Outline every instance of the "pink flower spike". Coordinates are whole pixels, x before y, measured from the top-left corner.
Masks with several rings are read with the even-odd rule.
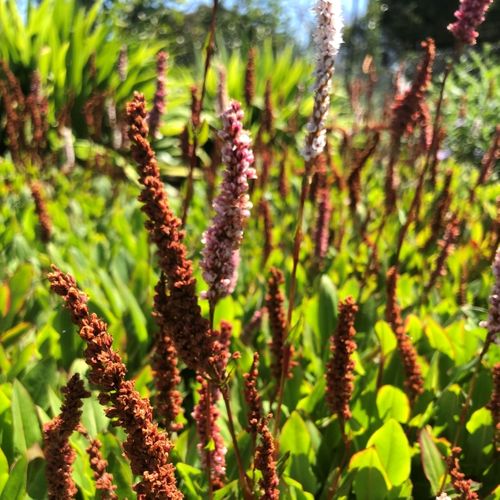
[[[220,136],[224,142],[222,150],[222,160],[226,166],[220,192],[212,204],[216,213],[211,226],[203,235],[202,241],[205,246],[202,252],[201,266],[203,270],[203,276],[210,289],[203,293],[204,297],[215,303],[218,299],[229,295],[234,291],[237,280],[237,270],[239,266],[239,249],[242,241],[244,225],[249,217],[252,206],[248,193],[248,179],[256,179],[256,172],[253,166],[254,160],[249,133],[243,129],[243,114],[240,103],[234,100],[222,115],[223,127]]]
[[[458,41],[466,45],[475,45],[479,34],[476,30],[477,27],[484,22],[486,12],[491,4],[493,3],[493,0],[460,0],[460,4],[459,8],[454,14],[457,20],[453,23],[448,25],[448,29]]]

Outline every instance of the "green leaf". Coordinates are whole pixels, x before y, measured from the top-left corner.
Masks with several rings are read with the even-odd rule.
[[[323,345],[325,345],[329,338],[334,332],[337,320],[337,314],[338,296],[336,287],[327,275],[322,275],[320,280],[319,293],[319,303],[318,310],[319,318],[318,320],[319,328]]]
[[[442,458],[441,454],[435,444],[429,426],[426,426],[420,433],[419,441],[420,443],[422,463],[425,475],[430,482],[433,495],[437,495],[440,491],[444,476],[446,472],[446,467]]]
[[[11,500],[24,498],[24,494],[26,489],[27,471],[28,462],[26,456],[21,456],[14,465],[9,475],[8,480],[3,488],[0,500]]]
[[[406,423],[408,421],[410,414],[410,405],[407,395],[399,388],[389,385],[384,385],[379,390],[377,394],[376,404],[380,418],[384,421],[392,418],[402,423]]]
[[[7,459],[2,449],[0,447],[0,493],[1,493],[9,477],[9,467]]]
[[[12,405],[13,428],[14,436],[14,449],[17,453],[22,454],[34,444],[40,442],[42,437],[35,407],[30,396],[22,384],[17,379],[13,382]]]
[[[379,341],[383,355],[386,356],[390,353],[396,348],[397,342],[395,337],[390,326],[387,322],[383,321],[378,321],[375,325],[375,332]]]
[[[411,452],[408,440],[400,424],[395,419],[390,419],[379,429],[371,436],[366,447],[374,446],[391,483],[395,485],[400,485],[409,478],[411,467]]]
[[[350,471],[355,471],[354,488],[357,500],[381,500],[386,498],[390,487],[390,484],[385,471],[378,454],[374,448],[368,448],[353,455],[348,466]]]
[[[311,450],[311,440],[309,432],[305,423],[297,411],[294,411],[284,425],[280,437],[280,450],[283,454],[288,451],[293,455],[298,455],[302,454],[308,456]]]

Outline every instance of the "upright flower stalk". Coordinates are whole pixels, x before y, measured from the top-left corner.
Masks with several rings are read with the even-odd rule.
[[[170,309],[165,276],[162,274],[155,288],[154,308],[153,314],[159,327],[151,361],[154,377],[155,386],[157,391],[155,399],[155,408],[164,427],[170,432],[182,430],[182,424],[177,421],[177,416],[182,412],[182,396],[177,388],[181,381],[179,370],[177,366],[178,362],[177,352],[171,337],[171,327],[168,320],[171,313]]]
[[[248,179],[256,179],[256,172],[253,167],[254,157],[250,146],[251,142],[248,132],[243,129],[243,112],[239,103],[234,100],[222,115],[223,127],[220,135],[224,142],[222,153],[222,160],[226,166],[220,192],[213,202],[215,214],[212,224],[204,234],[202,240],[205,245],[202,254],[201,266],[203,270],[203,276],[210,289],[203,294],[213,307],[217,301],[233,292],[237,281],[237,272],[240,258],[239,251],[243,236],[244,225],[249,217],[252,205],[249,200],[248,189]]]
[[[493,421],[494,429],[494,437],[495,449],[500,452],[500,362],[497,362],[494,366],[492,371],[493,379],[493,390],[490,401],[488,402],[487,407],[491,412]]]
[[[479,34],[476,30],[480,24],[484,22],[486,13],[493,0],[460,0],[459,9],[454,14],[456,21],[448,25],[448,29],[454,36],[459,43],[463,45],[475,45]]]
[[[258,482],[263,494],[260,498],[268,500],[279,500],[279,479],[276,468],[276,449],[273,437],[269,429],[268,422],[270,415],[266,418],[261,420],[259,426],[260,443],[256,450],[255,457],[255,467],[262,472],[262,479]]]
[[[354,326],[355,316],[359,308],[352,297],[347,297],[345,301],[339,303],[339,314],[337,330],[331,337],[330,342],[331,358],[327,366],[326,376],[327,386],[326,398],[331,411],[336,414],[341,422],[344,422],[351,418],[350,401],[354,387],[354,377],[353,373],[355,365],[352,356],[357,346],[354,340],[356,332]]]
[[[168,54],[161,50],[157,55],[157,62],[156,71],[157,73],[156,88],[155,94],[153,100],[153,105],[149,115],[149,131],[152,138],[157,136],[160,123],[162,117],[165,112],[166,84],[166,72],[168,61]]]
[[[198,375],[198,382],[202,385],[198,391],[200,398],[193,412],[193,417],[196,422],[200,440],[197,446],[203,465],[208,471],[210,487],[217,490],[223,487],[225,481],[226,465],[225,456],[227,451],[217,421],[221,415],[216,405],[221,395],[220,389],[212,383]],[[232,331],[232,324],[222,321],[221,326],[221,331],[217,340],[214,344],[214,356],[212,360],[215,372],[222,378],[226,370],[227,364],[231,356],[229,350]]]
[[[83,426],[80,426],[80,433],[89,440],[89,445],[86,450],[89,457],[89,464],[93,472],[97,496],[102,500],[118,500],[118,497],[115,491],[118,487],[113,484],[113,475],[107,471],[108,463],[102,455],[101,451],[102,443],[97,439],[92,439]]]
[[[500,333],[500,248],[498,246],[492,268],[495,281],[490,296],[489,301],[490,303],[487,321],[481,322],[481,326],[487,329],[487,336],[481,355],[482,358],[492,343],[496,342]]]
[[[105,412],[115,425],[120,426],[126,431],[127,438],[123,445],[124,452],[130,461],[132,473],[139,476],[140,480],[133,488],[139,498],[145,500],[179,500],[184,497],[177,488],[173,465],[169,462],[169,455],[172,445],[167,437],[153,421],[152,409],[148,399],[141,398],[133,381],[125,379],[126,368],[119,355],[112,348],[113,339],[107,331],[107,324],[90,312],[87,305],[88,297],[78,289],[74,278],[53,266],[53,272],[48,275],[52,291],[61,296],[71,314],[73,322],[79,327],[80,337],[86,342],[87,346],[84,352],[85,359],[90,368],[88,377],[91,384],[96,385],[100,392],[99,399],[101,404],[107,406]]]
[[[291,378],[291,370],[292,366],[291,359],[293,355],[293,347],[286,341],[286,313],[284,305],[285,298],[280,289],[280,285],[284,283],[284,277],[282,272],[276,268],[270,270],[270,276],[268,280],[268,292],[266,296],[266,306],[269,316],[269,320],[272,337],[270,344],[270,348],[272,355],[271,372],[273,376],[278,383],[278,387],[283,376],[286,378]]]
[[[295,301],[296,277],[302,239],[302,228],[305,203],[311,181],[311,176],[314,159],[323,152],[326,144],[326,121],[330,105],[330,95],[335,62],[342,40],[343,21],[340,0],[318,0],[314,8],[317,21],[314,37],[317,51],[317,58],[316,63],[313,112],[308,122],[305,143],[302,155],[305,161],[305,171],[303,177],[293,247],[293,261],[290,279],[290,287],[287,317],[287,330],[291,329],[291,321]],[[278,395],[278,407],[276,417],[276,422],[280,421],[280,409],[283,396],[283,390],[285,379],[285,373],[283,372]]]
[[[405,383],[411,401],[413,402],[417,396],[423,392],[424,388],[424,381],[422,375],[415,348],[411,340],[406,333],[400,307],[397,301],[396,293],[398,274],[396,267],[392,267],[388,272],[387,277],[387,291],[386,320],[390,325],[396,337],[398,348],[404,368],[406,378]]]
[[[472,481],[466,478],[464,473],[461,472],[460,461],[460,455],[462,451],[460,447],[454,447],[451,451],[451,455],[448,459],[448,471],[451,477],[451,481],[454,489],[461,499],[466,500],[477,500],[479,497],[476,492],[471,489]]]
[[[187,258],[187,250],[183,242],[184,233],[181,229],[181,222],[170,209],[166,192],[162,183],[155,155],[147,139],[148,133],[145,102],[142,94],[135,93],[133,101],[128,104],[127,112],[130,129],[129,136],[132,143],[132,155],[138,166],[139,179],[143,187],[139,200],[144,204],[142,209],[148,218],[145,224],[151,239],[157,246],[159,266],[165,277],[166,281],[170,314],[165,319],[168,323],[169,332],[180,357],[190,368],[199,371],[207,370],[212,355],[213,339],[209,321],[202,317],[196,292],[196,281],[193,275],[192,264]]]
[[[317,24],[314,39],[317,48],[316,81],[314,91],[314,106],[312,115],[309,120],[307,127],[307,133],[303,155],[307,163],[323,152],[326,141],[326,120],[330,105],[330,96],[335,60],[342,42],[343,21],[341,11],[341,3],[337,0],[318,0],[314,8],[317,18]]]
[[[395,166],[399,156],[401,140],[404,135],[410,135],[425,113],[425,94],[430,84],[436,49],[435,44],[433,39],[429,38],[421,44],[424,51],[424,55],[417,69],[417,72],[411,86],[405,93],[396,95],[391,110],[391,119],[390,126],[391,138],[390,155],[386,173],[385,186],[385,200],[387,213],[391,213],[395,209],[397,198],[397,186],[398,182],[395,170]]]
[[[33,182],[31,185],[31,192],[33,200],[35,204],[35,210],[38,217],[40,234],[40,237],[43,243],[47,244],[50,240],[52,235],[52,222],[49,214],[47,210],[47,206],[43,192],[41,183],[37,182]]]
[[[78,490],[72,478],[72,468],[76,455],[69,442],[70,435],[78,428],[82,412],[82,399],[90,396],[89,392],[85,390],[84,385],[78,374],[75,374],[61,391],[64,395],[64,399],[60,415],[44,425],[43,430],[43,450],[46,462],[46,474],[49,500],[69,500],[75,497]]]

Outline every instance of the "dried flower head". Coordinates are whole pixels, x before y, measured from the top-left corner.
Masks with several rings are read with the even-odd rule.
[[[250,215],[251,205],[248,194],[248,180],[256,177],[256,173],[253,167],[254,156],[250,147],[250,139],[248,132],[244,130],[242,125],[243,115],[240,104],[234,100],[230,106],[222,115],[223,129],[220,134],[224,142],[222,153],[222,159],[226,166],[220,192],[213,202],[213,207],[216,213],[211,226],[204,234],[202,240],[205,246],[202,252],[203,258],[201,264],[203,271],[203,276],[210,288],[203,295],[213,303],[219,299],[232,293],[236,285],[239,262],[239,250],[243,236],[243,228]]]
[[[358,307],[352,297],[347,297],[345,301],[339,303],[339,314],[337,330],[330,338],[330,348],[332,355],[327,367],[326,375],[327,385],[327,391],[326,398],[332,412],[337,414],[339,418],[344,421],[352,417],[349,405],[354,387],[353,381],[354,379],[353,371],[355,366],[352,356],[357,346],[354,340],[355,334],[354,322]]]
[[[107,471],[108,463],[103,457],[101,451],[102,443],[97,439],[91,439],[87,432],[85,431],[81,433],[90,441],[89,445],[86,450],[89,457],[89,463],[94,475],[97,497],[103,500],[118,500],[118,497],[115,491],[118,487],[113,484],[113,475]]]
[[[88,297],[78,289],[73,277],[52,266],[53,272],[48,275],[52,291],[61,296],[71,314],[73,322],[80,328],[79,335],[87,344],[84,354],[86,362],[90,368],[88,376],[90,382],[100,390],[99,399],[101,404],[108,406],[105,411],[115,426],[121,426],[127,434],[127,438],[123,445],[125,454],[130,461],[133,474],[140,476],[139,482],[133,487],[139,499],[145,500],[162,499],[180,499],[184,497],[177,488],[173,465],[169,461],[169,454],[172,446],[166,435],[160,431],[153,421],[152,409],[148,399],[143,399],[137,391],[133,381],[125,380],[126,368],[119,355],[112,348],[112,338],[108,332],[106,323],[90,312],[87,305]]]
[[[401,310],[397,302],[396,291],[397,287],[398,273],[396,267],[391,267],[387,274],[387,291],[386,320],[391,326],[396,338],[398,346],[398,350],[403,364],[406,377],[405,384],[411,399],[413,400],[424,391],[424,383],[420,366],[418,362],[417,353],[411,339],[407,336],[401,314]]]
[[[476,492],[472,491],[471,487],[472,481],[465,478],[465,475],[461,471],[459,458],[462,451],[458,446],[451,449],[451,456],[447,458],[448,466],[448,470],[451,477],[452,484],[455,490],[463,500],[477,500],[479,498]]]
[[[40,230],[40,237],[43,243],[47,243],[50,241],[52,233],[52,222],[49,213],[48,214],[45,198],[43,194],[42,185],[38,182],[33,182],[31,185],[31,192],[35,205],[35,210],[38,217]]]
[[[251,47],[248,52],[247,64],[245,72],[245,89],[244,87],[245,102],[247,106],[251,106],[255,93],[255,58],[256,52],[255,48]]]
[[[317,213],[316,224],[314,232],[314,253],[317,263],[320,264],[326,256],[329,245],[330,227],[330,223],[332,212],[332,206],[330,196],[330,189],[327,181],[326,172],[318,178],[318,187],[316,195],[317,201]]]
[[[448,25],[448,29],[460,43],[467,45],[475,45],[479,34],[476,30],[478,26],[484,22],[486,12],[491,4],[493,3],[493,0],[460,0],[460,4],[459,9],[453,14],[457,20],[453,23]]]
[[[460,222],[456,214],[451,214],[450,218],[447,224],[443,238],[439,242],[440,252],[426,288],[427,291],[433,288],[440,276],[444,276],[446,272],[445,264],[448,257],[454,249],[455,243],[460,234]]]
[[[266,306],[269,316],[269,320],[272,337],[270,344],[271,353],[272,355],[271,372],[276,381],[280,381],[283,373],[286,378],[292,377],[291,369],[293,365],[291,361],[293,354],[293,347],[286,341],[287,327],[286,314],[284,306],[284,296],[280,289],[280,285],[284,282],[284,277],[281,271],[276,268],[271,268],[270,273],[271,275],[268,281],[268,291],[266,295]]]
[[[498,246],[492,268],[495,281],[490,295],[489,302],[490,302],[487,321],[481,322],[481,326],[488,330],[487,337],[483,348],[483,352],[486,352],[490,344],[496,342],[500,333],[500,248]]]
[[[229,98],[227,88],[227,75],[224,66],[219,65],[217,69],[218,76],[217,85],[217,91],[216,98],[217,96],[216,105],[217,103],[216,110],[219,115],[223,113],[229,106]]]
[[[149,115],[148,126],[149,124],[149,130],[151,137],[156,137],[158,133],[158,129],[161,121],[161,119],[165,112],[166,84],[166,73],[168,61],[168,53],[161,51],[157,53],[156,75],[157,73],[156,82],[156,89],[153,101],[153,105]]]
[[[248,423],[247,430],[255,436],[258,432],[260,423],[263,417],[262,403],[257,384],[259,374],[258,370],[259,364],[259,355],[256,351],[253,356],[253,360],[249,373],[244,374],[245,384],[244,392],[248,410]]]
[[[68,500],[73,498],[78,491],[72,478],[72,465],[76,457],[76,453],[69,444],[70,435],[78,428],[82,412],[82,399],[90,396],[89,392],[85,390],[83,382],[77,373],[72,377],[61,391],[64,395],[64,399],[60,414],[52,420],[43,426],[43,449],[46,462],[46,474],[48,490],[48,495],[51,500]]]
[[[450,190],[453,173],[451,169],[446,172],[446,174],[443,187],[439,195],[431,224],[431,233],[425,245],[424,249],[428,249],[434,243],[445,228],[443,227],[446,215],[448,212],[451,202],[451,190]]]
[[[493,390],[490,401],[487,405],[487,407],[491,412],[493,420],[495,432],[495,447],[497,451],[500,451],[500,362],[497,362],[494,366],[492,371],[493,379]]]
[[[182,412],[182,396],[178,389],[181,379],[177,366],[178,362],[177,353],[175,346],[171,338],[171,326],[168,319],[171,314],[170,310],[165,276],[162,274],[155,288],[154,307],[154,316],[159,328],[155,342],[151,362],[156,390],[155,407],[164,427],[170,432],[182,430],[182,424],[177,422],[177,416]]]
[[[254,462],[256,468],[262,472],[262,479],[258,482],[263,494],[261,498],[268,500],[279,500],[279,479],[276,468],[276,459],[275,461],[276,449],[274,439],[268,427],[268,421],[271,416],[270,414],[266,419],[262,419],[259,425],[260,444],[256,449]]]
[[[314,38],[317,49],[316,78],[314,93],[314,106],[312,115],[307,126],[308,134],[306,138],[303,154],[304,159],[308,162],[324,151],[326,134],[325,125],[330,103],[330,96],[335,59],[342,43],[342,37],[343,23],[340,0],[318,0],[314,8],[317,18],[317,23]]]
[[[151,240],[156,244],[160,268],[166,279],[170,314],[168,315],[169,331],[179,356],[192,369],[202,371],[208,367],[207,363],[212,354],[212,335],[209,321],[202,317],[196,293],[196,281],[193,275],[192,264],[187,258],[187,249],[183,243],[184,233],[180,228],[181,222],[173,213],[169,206],[167,195],[161,180],[158,166],[155,155],[147,139],[148,131],[146,120],[146,108],[143,95],[135,92],[133,101],[127,105],[128,120],[130,125],[129,136],[132,143],[132,154],[137,164],[141,183],[143,187],[139,200],[144,204],[143,209],[148,219],[145,225],[150,234]]]
[[[390,126],[391,132],[393,136],[393,140],[397,142],[404,135],[408,135],[412,133],[415,126],[418,122],[422,112],[422,103],[431,80],[433,62],[434,62],[436,50],[434,40],[429,38],[421,44],[424,51],[423,60],[418,64],[416,75],[410,88],[403,94],[397,95],[392,106],[392,118]]]
[[[262,198],[259,205],[259,213],[261,216],[263,223],[263,228],[264,242],[262,252],[262,264],[264,265],[266,262],[273,249],[272,234],[272,230],[273,226],[272,222],[270,205],[268,201],[264,198]]]

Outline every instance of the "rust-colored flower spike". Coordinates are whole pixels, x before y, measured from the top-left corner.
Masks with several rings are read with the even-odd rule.
[[[500,245],[497,249],[494,261],[492,267],[492,269],[495,281],[489,299],[490,305],[489,303],[488,319],[480,324],[480,325],[488,330],[487,336],[481,355],[482,358],[492,342],[496,342],[500,334]]]
[[[30,93],[26,99],[26,109],[31,118],[32,130],[32,149],[39,155],[45,146],[48,127],[47,119],[48,107],[48,99],[43,95],[41,85],[41,80],[39,72],[35,71],[32,75]]]
[[[330,191],[326,171],[323,174],[318,176],[318,186],[316,195],[317,201],[317,214],[316,223],[314,231],[314,253],[317,264],[320,266],[327,253],[329,245],[330,227],[330,223],[332,212],[332,206],[330,196]]]
[[[259,213],[261,216],[263,223],[263,229],[264,241],[262,253],[262,264],[264,265],[266,262],[273,249],[272,234],[272,229],[273,225],[272,222],[270,205],[267,199],[262,198],[259,205]]]
[[[453,175],[453,171],[451,169],[446,172],[446,174],[443,187],[438,199],[431,224],[431,233],[424,247],[424,251],[430,248],[438,238],[445,228],[443,227],[446,215],[448,212],[451,202],[451,191],[450,189]]]
[[[119,355],[112,348],[112,338],[108,332],[106,323],[90,312],[87,305],[88,297],[78,289],[73,277],[52,266],[53,272],[48,275],[52,291],[61,296],[71,314],[73,322],[80,328],[79,335],[87,344],[84,354],[86,362],[90,368],[88,375],[88,380],[100,390],[99,400],[102,405],[110,405],[104,410],[115,426],[121,426],[127,434],[127,438],[123,445],[124,452],[130,461],[132,474],[140,476],[140,481],[132,487],[140,500],[178,500],[184,497],[177,488],[174,467],[169,461],[169,453],[172,446],[166,435],[158,429],[157,424],[153,422],[152,409],[148,399],[143,399],[135,388],[134,381],[125,380],[126,368]]]
[[[289,184],[288,180],[286,164],[287,160],[287,155],[286,150],[279,164],[279,171],[278,178],[279,192],[282,199],[285,200],[288,195],[289,191]]]
[[[349,404],[354,387],[353,381],[354,377],[353,372],[355,365],[352,359],[352,355],[357,347],[354,338],[356,332],[354,326],[355,316],[359,308],[352,297],[347,297],[345,301],[339,303],[339,314],[337,330],[330,340],[330,348],[332,355],[327,367],[326,375],[327,387],[326,400],[332,412],[337,414],[340,420],[345,421],[352,417]]]
[[[40,237],[43,243],[47,243],[50,241],[52,233],[52,224],[50,216],[48,213],[46,204],[41,185],[39,182],[33,182],[31,185],[31,192],[33,200],[35,204],[35,210],[39,221]]]
[[[271,268],[270,273],[271,275],[268,281],[268,292],[266,295],[266,306],[269,316],[269,321],[272,338],[270,345],[272,355],[271,372],[278,384],[281,379],[283,372],[286,378],[291,378],[291,369],[292,365],[291,360],[293,356],[293,347],[286,342],[286,326],[287,328],[286,314],[284,306],[284,296],[280,289],[280,285],[284,282],[284,277],[281,271],[276,268]]]
[[[156,244],[160,268],[166,279],[169,302],[169,331],[180,358],[191,368],[201,372],[208,368],[208,361],[212,354],[213,337],[210,330],[210,322],[202,317],[196,293],[196,281],[193,275],[192,264],[187,258],[187,249],[183,243],[184,233],[180,228],[181,222],[170,209],[166,192],[162,183],[155,155],[147,139],[148,131],[146,120],[146,108],[143,94],[135,93],[134,98],[127,106],[128,121],[130,126],[129,135],[132,145],[132,155],[138,166],[140,184],[144,185],[139,199],[144,205],[142,209],[148,217],[144,227],[149,231],[151,240]]]
[[[424,51],[423,59],[418,66],[416,75],[410,88],[404,94],[396,96],[392,108],[392,118],[390,126],[392,136],[397,142],[404,135],[411,134],[421,114],[421,107],[427,90],[431,81],[432,69],[435,57],[436,50],[434,40],[429,38],[421,44]]]
[[[460,222],[456,214],[452,214],[447,224],[443,238],[439,242],[438,244],[441,249],[427,285],[425,290],[429,291],[434,287],[440,276],[444,276],[446,273],[445,265],[448,257],[454,249],[454,245],[460,234]]]
[[[259,374],[258,370],[259,364],[259,355],[256,351],[253,356],[253,360],[249,373],[244,374],[245,384],[244,392],[245,400],[247,404],[248,418],[247,417],[248,423],[247,430],[255,436],[259,429],[259,425],[263,417],[262,403],[257,384]]]
[[[219,489],[224,486],[226,473],[226,463],[225,456],[227,451],[217,421],[221,415],[216,404],[221,392],[202,377],[198,376],[197,380],[202,385],[198,391],[200,398],[194,409],[192,415],[195,421],[199,439],[197,447],[201,458],[202,465],[209,468],[211,482],[215,489]]]
[[[166,84],[166,73],[168,61],[168,53],[161,51],[157,54],[156,74],[157,72],[156,87],[155,94],[153,100],[153,105],[150,113],[148,122],[150,134],[153,138],[157,136],[161,119],[165,112]]]
[[[470,479],[466,479],[464,474],[461,471],[459,458],[462,451],[460,447],[454,447],[451,451],[451,456],[447,458],[448,465],[448,469],[453,487],[458,494],[460,499],[465,500],[476,500],[480,497],[471,488],[472,482]]]
[[[84,385],[78,374],[74,374],[61,391],[64,395],[64,399],[60,414],[52,420],[43,426],[43,450],[46,462],[46,472],[48,496],[52,500],[61,500],[72,499],[77,494],[77,489],[72,478],[72,465],[77,455],[69,443],[70,435],[78,428],[82,410],[82,399],[90,396],[89,392],[85,390]]]
[[[262,472],[262,479],[258,482],[262,492],[261,498],[268,500],[279,500],[279,478],[276,469],[276,459],[275,461],[276,449],[274,439],[269,429],[268,422],[270,415],[266,418],[261,420],[259,427],[260,443],[256,450],[254,462],[256,468]]]
[[[245,102],[247,106],[251,106],[255,95],[255,59],[256,51],[253,47],[249,49],[245,74],[245,89],[244,87]]]
[[[89,440],[89,445],[86,450],[89,457],[90,466],[94,474],[95,485],[97,494],[96,497],[102,500],[118,500],[118,497],[115,491],[118,487],[113,484],[113,475],[107,471],[108,463],[102,455],[101,451],[102,443],[97,439],[91,439],[87,432],[83,428],[83,432],[79,431]]]
[[[178,389],[181,379],[177,366],[178,362],[177,353],[170,334],[171,327],[168,320],[170,314],[165,277],[163,273],[155,287],[154,308],[153,315],[159,327],[154,347],[151,363],[154,375],[154,381],[156,389],[155,406],[159,419],[164,427],[170,432],[182,430],[182,424],[175,421],[182,410],[182,396]]]
[[[391,120],[390,124],[391,140],[390,155],[386,173],[385,184],[385,203],[387,213],[390,213],[395,209],[397,197],[397,177],[395,171],[395,167],[399,154],[401,138],[412,133],[422,114],[422,103],[431,80],[432,68],[435,57],[435,44],[433,39],[429,38],[421,44],[425,52],[423,58],[418,67],[416,75],[410,88],[403,94],[396,95],[391,108]]]
[[[347,179],[347,184],[349,191],[350,206],[351,212],[355,212],[358,204],[361,200],[361,174],[362,170],[371,156],[373,155],[379,142],[380,136],[378,131],[374,133],[373,137],[369,140],[364,148],[358,151],[354,149],[353,167]]]
[[[493,379],[493,390],[492,395],[487,407],[491,412],[493,420],[495,432],[495,448],[500,452],[500,362],[496,362],[492,371]]]
[[[267,79],[266,84],[264,98],[264,111],[262,121],[262,127],[266,132],[271,133],[273,129],[274,119],[274,114],[272,101],[271,97],[272,87],[271,79]]]
[[[23,142],[23,130],[22,109],[18,103],[14,98],[14,94],[11,87],[5,81],[0,78],[0,95],[6,117],[6,131],[9,143],[8,146],[14,163],[18,163],[20,160],[20,156],[21,146]]]
[[[209,468],[212,484],[217,490],[225,485],[226,462],[225,457],[227,450],[217,421],[220,415],[217,405],[221,393],[218,387],[200,376],[196,378],[201,384],[199,391],[200,398],[192,414],[196,424],[199,437],[198,450],[200,454],[203,466]],[[214,353],[210,361],[217,379],[222,382],[225,378],[226,368],[231,355],[229,348],[232,334],[232,324],[222,320],[219,332],[214,343]],[[213,447],[208,446],[212,443]]]
[[[482,162],[480,173],[476,184],[476,188],[481,185],[488,181],[494,170],[497,163],[500,158],[500,124],[496,126],[494,135],[492,141],[491,145],[483,157]]]
[[[398,273],[396,267],[391,267],[387,274],[387,291],[386,320],[390,325],[396,337],[399,354],[400,354],[406,376],[405,385],[409,393],[411,400],[414,400],[417,396],[423,392],[424,384],[420,366],[418,362],[417,353],[413,344],[406,333],[400,307],[397,302],[396,292],[397,287]]]

